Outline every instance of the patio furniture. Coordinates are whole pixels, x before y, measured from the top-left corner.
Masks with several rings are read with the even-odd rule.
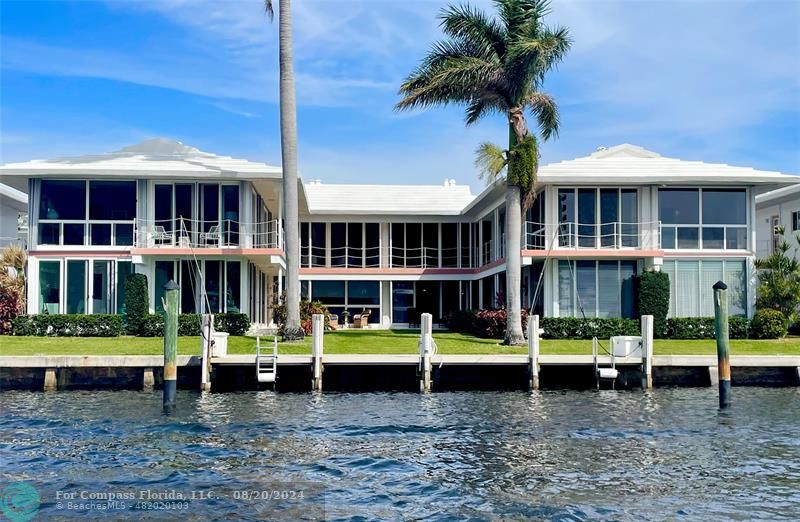
[[[220,238],[220,225],[214,225],[206,232],[200,232],[200,240],[203,245],[207,245],[208,241],[211,240],[219,244]]]
[[[353,328],[369,328],[369,318],[371,314],[371,310],[365,309],[359,314],[356,314],[353,319]]]
[[[339,327],[338,320],[338,316],[335,314],[330,314],[328,315],[329,319],[329,325],[331,330],[337,330]]]
[[[152,237],[154,243],[159,244],[166,242],[172,244],[174,240],[174,236],[172,232],[167,232],[163,226],[159,225],[155,225],[153,228]]]

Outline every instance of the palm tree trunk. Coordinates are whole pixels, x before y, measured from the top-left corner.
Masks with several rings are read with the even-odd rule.
[[[505,257],[506,261],[506,300],[507,322],[504,344],[509,345],[516,345],[525,343],[521,317],[521,254],[521,187],[513,183],[508,183],[506,190]],[[511,122],[509,128],[509,151],[517,144],[517,137],[514,126]]]
[[[285,337],[294,338],[300,329],[300,319],[299,302],[300,298],[299,271],[299,228],[298,205],[297,142],[295,82],[292,55],[291,0],[279,0],[279,45],[280,89],[280,120],[284,206],[285,250],[287,270],[286,275],[286,295],[287,317],[285,328]]]

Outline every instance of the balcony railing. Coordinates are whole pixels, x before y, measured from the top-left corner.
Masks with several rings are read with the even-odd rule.
[[[170,220],[136,220],[134,234],[134,245],[139,248],[190,248],[194,249],[211,248],[283,248],[283,235],[278,220],[256,223],[248,223],[232,220],[207,221],[179,218]]]
[[[611,222],[596,224],[589,224],[570,222],[565,222],[557,224],[549,224],[534,222],[525,222],[524,244],[529,250],[560,248],[583,249],[660,249],[660,222],[651,222],[628,223],[622,222]]]

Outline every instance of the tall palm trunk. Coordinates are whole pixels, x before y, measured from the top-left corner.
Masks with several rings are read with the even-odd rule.
[[[521,215],[522,211],[521,200],[521,187],[514,183],[508,183],[506,190],[505,257],[506,263],[506,300],[507,322],[504,344],[509,345],[517,345],[525,342],[522,326],[521,313],[521,299],[520,295],[521,287]],[[512,150],[522,136],[517,135],[521,128],[516,129],[512,119],[509,125],[509,151]]]
[[[287,317],[285,327],[285,337],[294,338],[300,330],[300,320],[299,301],[300,297],[299,272],[299,228],[298,205],[297,142],[295,82],[292,55],[291,0],[279,0],[279,44],[280,88],[280,120],[283,180],[285,244],[285,250],[287,270],[286,277],[286,295]]]

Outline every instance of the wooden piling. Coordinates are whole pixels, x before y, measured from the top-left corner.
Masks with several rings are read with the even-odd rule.
[[[164,308],[165,312],[164,335],[164,360],[163,405],[165,411],[170,412],[175,408],[177,383],[177,346],[178,326],[179,286],[171,279],[164,287],[165,291]]]
[[[312,314],[312,391],[322,391],[322,375],[323,369],[322,364],[322,360],[324,348],[323,342],[324,328],[324,314]]]
[[[534,390],[539,390],[539,375],[540,367],[539,363],[540,345],[539,315],[534,315],[529,317],[528,322],[528,344],[529,366],[529,389]]]
[[[420,391],[423,393],[431,391],[432,385],[432,379],[431,375],[432,369],[431,357],[433,348],[432,331],[432,315],[429,313],[423,313],[421,316],[421,330],[419,343],[420,359]]]
[[[728,304],[727,289],[727,285],[723,281],[719,281],[713,285],[714,297],[715,323],[715,331],[718,360],[719,392],[719,407],[722,409],[729,407],[731,403],[731,374],[729,352]]]
[[[652,371],[653,348],[654,344],[653,340],[654,336],[654,317],[651,315],[644,315],[641,317],[642,367],[642,387],[649,390],[653,388]]]

